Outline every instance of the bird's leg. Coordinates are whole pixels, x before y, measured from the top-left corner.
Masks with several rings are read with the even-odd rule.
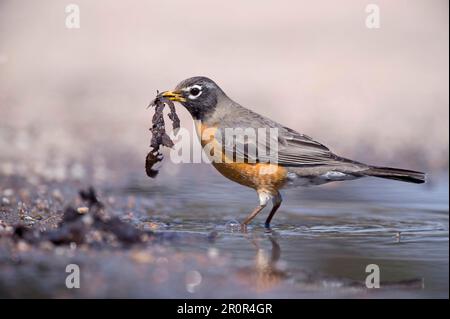
[[[258,191],[258,193],[260,204],[253,210],[251,214],[248,215],[242,224],[241,230],[246,230],[247,225],[250,223],[267,204],[272,197],[270,193],[262,191]]]
[[[247,226],[266,205],[262,206],[263,205],[259,205],[253,210],[251,214],[248,215],[242,224],[244,229]]]
[[[272,197],[273,206],[271,211],[269,215],[266,220],[265,224],[265,228],[270,229],[270,223],[275,213],[278,209],[280,206],[282,202],[282,198],[280,193],[278,191],[275,196]]]

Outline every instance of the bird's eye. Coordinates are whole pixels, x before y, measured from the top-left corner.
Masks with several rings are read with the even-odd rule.
[[[195,87],[190,90],[190,94],[195,97],[196,96],[198,96],[200,92],[200,89],[196,87]]]

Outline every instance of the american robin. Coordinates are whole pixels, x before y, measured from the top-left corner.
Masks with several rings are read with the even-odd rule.
[[[325,146],[306,135],[297,132],[250,110],[233,101],[224,92],[214,81],[205,77],[193,77],[180,82],[173,91],[166,91],[160,94],[169,100],[181,103],[189,112],[195,121],[197,133],[203,146],[213,143],[220,146],[221,155],[207,153],[212,159],[212,165],[224,176],[238,183],[255,189],[259,198],[259,204],[243,222],[244,228],[272,200],[273,206],[265,222],[265,227],[270,229],[270,223],[275,213],[281,205],[282,199],[279,190],[284,187],[317,185],[334,181],[349,180],[367,176],[371,176],[415,183],[425,183],[425,173],[410,170],[372,166],[335,155]],[[262,129],[276,131],[276,136],[266,134],[262,137],[248,134],[242,138],[236,137],[233,143],[224,142],[223,138],[229,129],[252,129],[258,132]],[[267,148],[275,147],[276,151],[267,155]]]

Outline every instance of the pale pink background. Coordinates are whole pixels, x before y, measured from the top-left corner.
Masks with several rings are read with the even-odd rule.
[[[210,76],[237,102],[322,142],[339,154],[372,163],[404,166],[417,169],[446,168],[448,164],[449,105],[448,84],[448,1],[375,1],[381,8],[381,28],[373,31],[365,27],[365,6],[372,1],[214,1],[206,0],[184,1],[131,1],[93,0],[73,1],[81,7],[81,30],[65,29],[65,1],[46,1],[2,0],[0,7],[0,169],[9,170],[26,158],[28,162],[58,158],[62,161],[77,160],[92,156],[92,150],[112,149],[100,161],[136,159],[140,164],[148,149],[150,112],[144,108],[158,90],[172,89],[181,79],[196,75]],[[188,112],[182,110],[182,126],[191,127]]]

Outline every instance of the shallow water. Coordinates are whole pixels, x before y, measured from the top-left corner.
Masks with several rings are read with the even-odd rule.
[[[212,249],[233,259],[230,268],[221,270],[243,272],[243,279],[258,274],[260,266],[265,269],[261,278],[251,282],[257,296],[284,297],[406,297],[448,297],[449,217],[448,192],[448,179],[446,175],[433,176],[428,184],[416,185],[372,178],[308,188],[293,189],[285,192],[283,205],[274,218],[271,232],[265,231],[263,225],[267,212],[267,208],[254,221],[245,235],[237,230],[236,225],[256,204],[256,196],[253,191],[227,181],[204,167],[194,173],[187,171],[174,178],[164,172],[155,180],[136,178],[120,187],[109,188],[104,192],[116,195],[131,195],[136,198],[137,211],[145,212],[137,214],[137,222],[147,223],[152,222],[158,232],[188,233],[209,236],[213,233],[217,237],[214,243],[204,242],[191,244],[181,241],[174,244],[178,251],[207,253]],[[365,289],[366,266],[370,264],[377,264],[380,269],[381,290]],[[223,289],[216,297],[229,297],[247,295],[231,290]],[[151,213],[146,213],[148,207],[154,207]]]
[[[110,180],[92,182],[109,212],[138,227],[156,232],[159,236],[156,242],[123,248],[113,247],[96,248],[84,245],[53,246],[15,245],[0,236],[0,297],[96,297],[181,298],[385,298],[435,298],[448,298],[449,234],[448,174],[431,175],[428,184],[419,185],[369,178],[306,188],[290,189],[283,193],[283,204],[273,219],[271,232],[266,231],[263,226],[268,208],[255,218],[245,234],[239,231],[239,224],[257,203],[255,191],[227,181],[208,165],[184,166],[175,173],[174,165],[166,161],[157,179],[150,179],[143,175],[143,168],[130,165],[114,172],[125,178],[110,175]],[[79,207],[85,205],[76,199],[78,190],[89,185],[89,181],[64,180],[57,182],[28,176],[1,177],[2,192],[9,204],[2,199],[0,206],[0,218],[12,225],[23,220],[22,213],[35,219],[30,226],[39,229],[55,227],[63,209],[70,204]],[[82,270],[81,289],[70,290],[65,287],[65,266],[76,262]],[[366,289],[366,266],[376,264],[380,270],[380,289]]]

